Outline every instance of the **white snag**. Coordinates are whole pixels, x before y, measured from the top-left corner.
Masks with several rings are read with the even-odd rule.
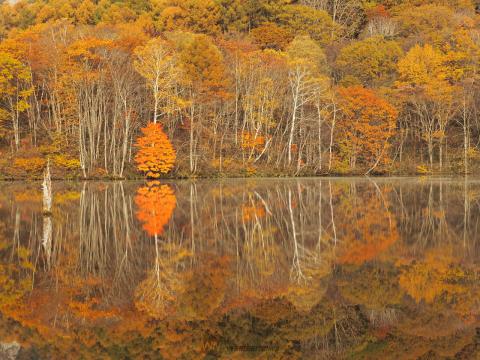
[[[51,212],[52,202],[52,191],[51,176],[50,171],[49,160],[48,159],[46,170],[45,168],[44,175],[44,179],[42,184],[43,190],[43,210],[46,214]]]

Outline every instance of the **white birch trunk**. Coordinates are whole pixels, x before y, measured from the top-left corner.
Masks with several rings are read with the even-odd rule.
[[[48,159],[46,170],[45,168],[44,175],[44,179],[42,184],[43,192],[43,211],[46,213],[51,213],[52,203],[52,186],[51,182],[50,165],[49,166],[50,162]]]

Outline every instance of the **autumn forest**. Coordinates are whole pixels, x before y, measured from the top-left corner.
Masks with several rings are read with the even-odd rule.
[[[16,360],[31,359],[381,359],[480,359],[480,0],[0,0],[0,359]]]
[[[0,175],[5,179],[40,177],[48,163],[54,178],[119,178],[158,177],[169,172],[174,177],[260,176],[349,174],[474,174],[480,162],[479,74],[480,42],[480,17],[477,3],[467,0],[300,0],[23,0],[12,2],[0,0]]]

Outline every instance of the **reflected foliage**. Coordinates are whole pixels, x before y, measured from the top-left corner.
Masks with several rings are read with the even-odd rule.
[[[136,214],[139,221],[143,223],[143,228],[150,236],[162,234],[164,227],[168,222],[176,206],[176,197],[171,187],[167,185],[162,185],[157,182],[151,182],[144,186],[140,187],[135,198],[135,203],[138,208],[138,210]]]
[[[53,196],[51,223],[45,226],[39,194],[40,183],[13,183],[0,186],[0,335],[6,344],[19,343],[19,358],[140,358],[317,359],[454,358],[475,358],[479,356],[480,288],[478,284],[478,224],[480,184],[476,180],[406,179],[305,179],[301,180],[252,180],[155,182],[69,183],[52,182]]]

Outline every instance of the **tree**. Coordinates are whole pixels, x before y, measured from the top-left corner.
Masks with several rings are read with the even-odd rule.
[[[348,153],[352,148],[342,137],[337,124],[345,117],[334,84],[344,87],[361,85],[391,99],[399,110],[398,136],[391,140],[395,169],[412,171],[410,159],[420,154],[419,171],[456,171],[462,154],[465,174],[478,169],[480,123],[477,116],[480,102],[478,81],[479,45],[479,15],[472,0],[384,0],[378,1],[338,0],[22,0],[0,4],[0,51],[21,64],[14,72],[22,75],[8,83],[10,95],[3,88],[0,100],[3,140],[9,135],[13,141],[0,140],[0,153],[19,147],[32,152],[32,159],[51,157],[78,158],[83,176],[123,178],[129,163],[134,164],[133,141],[147,121],[160,122],[177,150],[177,173],[194,175],[274,173],[311,175],[332,171],[332,164],[339,165],[336,170],[353,171]],[[11,157],[20,157],[0,166],[5,175],[19,175],[13,167],[28,158],[16,151]],[[366,165],[363,147],[357,155],[359,168]],[[51,173],[59,174],[54,160]],[[68,175],[78,176],[71,166]]]
[[[456,76],[454,67],[449,66],[448,59],[441,51],[429,45],[422,46],[416,45],[398,62],[398,69],[399,77],[396,85],[403,97],[405,102],[413,107],[417,116],[422,137],[427,143],[430,167],[433,168],[433,155],[434,143],[437,139],[439,143],[439,164],[441,169],[443,164],[443,147],[447,127],[456,110],[454,103],[456,89],[451,82]]]
[[[189,30],[198,33],[203,33],[211,35],[214,35],[220,32],[219,21],[220,23],[220,9],[216,0],[185,0],[181,2],[188,12],[187,22]]]
[[[90,0],[83,0],[76,10],[75,13],[75,17],[80,24],[92,25],[95,21],[95,4]]]
[[[110,1],[106,0],[103,6],[99,4],[97,11],[100,10],[102,23],[103,22],[114,25],[117,24],[132,22],[137,19],[137,15],[134,10],[129,7],[126,3],[114,2],[110,3]],[[104,7],[103,11],[99,9],[101,7]]]
[[[130,46],[121,32],[114,41],[98,37],[89,37],[75,41],[67,46],[61,47],[61,62],[47,78],[52,81],[48,88],[52,98],[51,110],[54,124],[58,133],[69,134],[68,140],[77,145],[83,176],[102,173],[122,178],[126,162],[131,160],[132,135],[136,119],[143,117],[146,107],[140,79],[133,67]],[[60,37],[62,33],[60,29],[53,34]],[[38,99],[41,107],[45,102]],[[149,113],[144,115],[150,117]]]
[[[247,0],[243,1],[245,10],[248,17],[248,29],[251,29],[257,27],[263,23],[268,22],[276,22],[279,15],[285,10],[285,5],[291,1],[289,0]]]
[[[367,14],[368,22],[365,31],[368,36],[375,36],[379,35],[390,38],[396,35],[398,31],[397,23],[391,16],[390,12],[386,9],[384,5],[376,5],[367,10]]]
[[[182,71],[182,80],[183,85],[189,87],[191,91],[204,100],[211,96],[220,96],[225,95],[225,91],[228,83],[225,66],[223,60],[223,56],[218,48],[209,36],[185,33],[180,35],[176,39],[179,53],[180,67]]]
[[[317,10],[307,6],[299,5],[286,5],[283,10],[278,16],[278,22],[291,33],[297,36],[304,35],[308,36],[320,44],[324,46],[330,43],[337,36],[340,29],[338,25],[334,22],[327,12],[321,10]]]
[[[248,29],[248,20],[247,11],[243,0],[217,0],[216,2],[220,10],[220,20],[219,24],[223,32],[234,31],[240,32]]]
[[[319,89],[322,89],[322,74],[326,69],[326,58],[321,48],[308,36],[298,36],[288,47],[287,52],[289,61],[288,66],[288,77],[290,86],[291,100],[291,117],[289,125],[289,130],[287,154],[287,162],[289,166],[292,161],[292,157],[294,142],[294,138],[297,126],[297,118],[303,114],[302,110],[305,105],[312,102],[317,96]],[[297,170],[299,169],[301,158],[300,151],[297,160]]]
[[[360,0],[302,0],[302,3],[310,6],[314,9],[326,11],[331,17],[334,23],[340,25],[343,37],[351,37],[357,34],[364,20],[364,6]]]
[[[397,112],[395,108],[386,101],[380,98],[371,90],[358,86],[353,87],[341,88],[338,91],[340,98],[341,115],[338,122],[339,136],[339,146],[340,156],[347,160],[351,169],[355,169],[359,163],[368,169],[367,173],[371,171],[380,164],[386,164],[390,161],[388,151],[389,145],[388,141],[394,134],[397,116]]]
[[[179,66],[182,72],[180,80],[180,85],[184,92],[183,98],[185,102],[188,113],[185,114],[189,122],[189,157],[190,173],[195,173],[197,169],[198,157],[197,153],[198,133],[201,127],[197,125],[197,119],[213,117],[209,105],[214,105],[228,96],[227,90],[228,80],[225,66],[222,54],[211,38],[201,34],[179,33],[172,36],[172,41],[176,41],[179,58]],[[199,118],[200,114],[205,116]]]
[[[336,62],[337,67],[344,79],[347,77],[352,77],[356,79],[365,86],[375,87],[381,85],[387,85],[394,77],[396,73],[396,65],[399,59],[402,57],[403,53],[399,45],[394,41],[387,40],[380,36],[376,36],[359,41],[354,42],[342,48]]]
[[[461,125],[463,132],[463,148],[464,174],[469,173],[469,157],[474,154],[476,149],[472,146],[471,135],[475,114],[477,110],[476,101],[478,94],[478,88],[480,77],[478,70],[480,62],[480,45],[476,40],[476,32],[469,29],[462,29],[455,32],[450,39],[445,56],[454,73],[453,80],[459,89],[458,93],[461,100],[457,102],[459,109],[460,116],[454,118]]]
[[[213,35],[219,33],[220,29],[219,25],[220,21],[220,8],[216,1],[212,0],[172,0],[164,2],[164,5],[160,7],[161,11],[159,22],[161,29],[165,31],[176,31],[180,30]]]
[[[10,118],[13,130],[15,147],[18,150],[20,142],[20,123],[19,125],[20,114],[26,110],[29,106],[27,101],[33,90],[31,86],[31,73],[29,68],[10,54],[6,52],[0,52],[0,121]]]
[[[247,51],[238,53],[235,60],[237,64],[234,75],[235,81],[235,114],[234,121],[235,143],[238,144],[238,139],[240,135],[242,146],[242,157],[245,163],[255,163],[266,154],[272,145],[273,133],[278,124],[276,114],[282,104],[283,88],[287,86],[285,82],[286,59],[284,53],[269,49],[262,51]]]
[[[153,123],[156,123],[162,114],[159,113],[161,103],[163,102],[164,113],[168,112],[168,101],[172,96],[172,90],[174,86],[176,77],[178,76],[176,69],[176,60],[173,51],[168,43],[160,38],[154,38],[148,42],[145,46],[139,47],[135,49],[135,59],[134,63],[135,69],[147,80],[147,85],[151,90],[153,94],[154,106]]]
[[[134,159],[137,164],[137,168],[145,174],[149,178],[157,178],[162,174],[166,174],[174,167],[176,156],[176,152],[166,134],[164,133],[161,125],[157,123],[149,123],[146,127],[141,129],[143,136],[139,137],[135,145],[139,150]]]
[[[269,48],[277,50],[284,50],[293,37],[289,31],[273,23],[265,23],[260,26],[252,30],[250,33],[256,43],[263,49]]]
[[[468,16],[456,12],[454,7],[430,3],[414,7],[410,6],[401,6],[394,11],[394,17],[400,24],[400,33],[402,37],[420,44],[432,44],[436,46],[441,45],[444,41],[450,37],[452,30],[459,28],[464,24],[468,24]]]

